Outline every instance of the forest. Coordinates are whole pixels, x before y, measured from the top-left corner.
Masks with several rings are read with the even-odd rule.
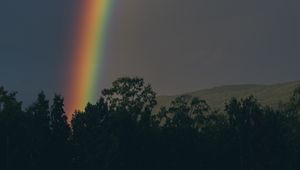
[[[111,87],[103,90],[100,98],[95,104],[87,103],[85,109],[74,113],[70,121],[64,110],[64,97],[57,94],[50,102],[43,91],[39,93],[35,102],[24,110],[22,102],[17,100],[17,93],[7,91],[4,87],[0,87],[0,170],[119,170],[123,169],[134,170],[181,170],[185,169],[210,170],[277,170],[295,170],[300,168],[300,87],[295,89],[288,102],[279,104],[277,109],[261,105],[253,95],[242,99],[233,98],[224,104],[224,110],[217,110],[209,106],[206,101],[199,98],[184,95],[178,97],[168,106],[162,107],[156,113],[152,110],[157,104],[156,95],[150,84],[145,83],[142,78],[134,77],[123,77],[114,81]]]

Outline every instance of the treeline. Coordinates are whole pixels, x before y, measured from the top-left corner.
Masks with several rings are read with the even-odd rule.
[[[137,78],[120,78],[113,83],[111,88],[102,90],[102,95],[96,104],[87,104],[85,110],[75,112],[69,124],[64,109],[64,101],[62,96],[56,95],[50,105],[43,91],[39,94],[36,101],[26,110],[22,110],[22,103],[16,100],[16,93],[8,93],[4,88],[0,88],[0,170],[92,170],[96,169],[107,170],[135,169],[140,170],[163,170],[167,169],[174,170],[192,169],[207,170],[253,170],[280,169],[293,170],[300,169],[300,87],[294,91],[289,102],[280,105],[276,110],[269,107],[261,106],[253,96],[240,100],[233,98],[225,105],[225,111],[217,111],[210,108],[206,101],[189,96],[181,96],[176,98],[170,106],[161,108],[158,113],[153,113],[153,109],[156,104],[156,95],[150,85],[144,83],[143,79]]]

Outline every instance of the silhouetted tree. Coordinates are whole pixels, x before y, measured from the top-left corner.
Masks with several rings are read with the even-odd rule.
[[[151,127],[151,116],[153,108],[156,104],[156,95],[149,84],[145,85],[144,80],[140,78],[131,78],[126,77],[115,80],[112,84],[112,87],[108,89],[104,89],[102,93],[105,100],[108,104],[111,117],[110,121],[112,122],[109,128],[119,141],[119,148],[117,153],[112,161],[110,169],[119,169],[123,168],[130,169],[134,168],[137,169],[144,169],[152,165],[146,157],[151,157],[152,152],[150,142],[148,140],[153,133]]]
[[[133,120],[149,121],[150,117],[153,107],[157,104],[156,99],[156,95],[149,84],[145,86],[144,80],[140,78],[131,78],[126,77],[118,79],[112,83],[112,87],[108,89],[104,89],[102,92],[104,98],[109,105],[110,110],[114,111],[127,112],[131,115]]]
[[[0,169],[6,170],[13,169],[30,169],[29,162],[30,150],[27,145],[30,142],[29,137],[32,135],[28,133],[33,129],[29,129],[28,124],[29,119],[22,111],[22,103],[16,100],[16,93],[9,93],[5,91],[3,87],[0,87]]]
[[[51,142],[52,147],[51,152],[52,154],[51,159],[53,163],[50,165],[55,169],[69,169],[70,163],[70,159],[71,155],[69,154],[71,149],[69,144],[69,140],[71,133],[71,131],[68,123],[66,114],[64,110],[64,99],[59,95],[55,95],[52,106],[51,105],[50,118]]]
[[[31,106],[29,108],[27,112],[31,115],[33,116],[32,122],[32,126],[31,128],[33,132],[31,145],[32,151],[31,155],[32,161],[31,160],[32,165],[32,169],[51,169],[51,164],[52,164],[50,155],[51,151],[51,142],[50,123],[50,119],[49,102],[46,98],[44,92],[38,93],[38,97],[35,103]]]
[[[109,169],[116,154],[115,153],[118,148],[118,140],[112,130],[113,127],[111,115],[109,114],[107,105],[102,98],[94,105],[90,104],[89,103],[86,107],[84,112],[76,112],[72,120],[73,136],[74,155],[73,162],[73,169]]]

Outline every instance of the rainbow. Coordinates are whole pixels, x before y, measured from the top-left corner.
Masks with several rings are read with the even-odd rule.
[[[83,110],[87,102],[94,101],[97,97],[97,91],[99,80],[101,76],[101,69],[103,66],[103,60],[106,56],[107,38],[113,7],[116,0],[82,0],[80,3],[79,16],[76,22],[76,32],[74,43],[72,50],[70,65],[68,76],[69,78],[66,89],[67,93],[66,100],[66,112],[69,118],[71,117],[75,110]]]

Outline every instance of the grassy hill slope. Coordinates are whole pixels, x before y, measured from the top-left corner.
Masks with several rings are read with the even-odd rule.
[[[216,87],[210,89],[206,89],[188,93],[184,94],[193,96],[198,97],[207,101],[210,106],[215,109],[219,109],[223,110],[225,104],[231,97],[235,97],[239,99],[244,98],[251,95],[255,96],[261,104],[271,106],[275,108],[277,107],[279,102],[287,102],[289,99],[294,89],[298,86],[300,86],[300,81],[294,81],[292,82],[269,85],[257,85],[253,84],[245,85],[232,85]],[[156,111],[163,106],[168,106],[170,103],[176,96],[158,96],[157,98],[158,104],[154,111]]]

